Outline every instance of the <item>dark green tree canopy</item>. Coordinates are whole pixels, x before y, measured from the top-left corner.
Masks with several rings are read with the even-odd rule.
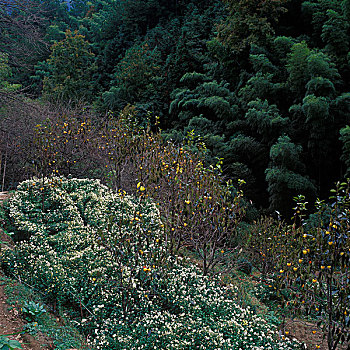
[[[195,150],[195,140],[206,143],[207,164],[216,164],[218,158],[223,158],[224,175],[235,179],[245,178],[247,195],[259,206],[274,210],[299,191],[309,195],[326,196],[333,182],[343,176],[348,168],[348,127],[350,120],[350,0],[212,0],[197,1],[191,0],[71,0],[69,8],[66,1],[53,0],[41,1],[3,0],[11,7],[0,6],[0,90],[21,88],[39,98],[45,97],[52,101],[74,101],[83,100],[102,116],[111,109],[116,116],[126,105],[132,105],[139,123],[157,122],[165,139],[171,139],[176,142],[189,142]]]
[[[67,101],[90,100],[92,96],[93,80],[93,74],[96,68],[94,64],[95,57],[90,49],[90,45],[83,36],[77,33],[73,33],[67,30],[64,40],[55,43],[51,49],[51,55],[47,62],[48,64],[49,74],[44,79],[43,93],[50,99],[61,101]]]

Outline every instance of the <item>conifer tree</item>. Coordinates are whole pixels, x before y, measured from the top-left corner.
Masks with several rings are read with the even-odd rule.
[[[95,70],[94,59],[94,54],[91,52],[89,43],[80,34],[67,31],[65,39],[54,44],[51,49],[51,54],[48,60],[49,74],[44,80],[43,94],[51,100],[58,101],[69,101],[76,102],[80,100],[91,101],[93,84],[93,74]]]
[[[267,38],[275,33],[273,26],[277,21],[279,16],[286,11],[285,5],[289,0],[266,1],[254,0],[223,0],[227,5],[229,14],[220,26],[219,29],[218,38],[227,45],[233,49],[239,51],[245,50],[250,45],[254,43],[261,43],[266,42]]]
[[[270,201],[270,209],[280,211],[286,216],[289,212],[291,205],[293,196],[301,194],[313,197],[316,192],[316,188],[309,178],[304,174],[305,170],[305,166],[300,159],[302,147],[294,144],[288,136],[281,136],[275,144],[270,148],[270,165],[266,170],[266,180],[268,184],[268,189]]]

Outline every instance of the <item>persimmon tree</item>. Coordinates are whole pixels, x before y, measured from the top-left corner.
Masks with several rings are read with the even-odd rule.
[[[318,324],[327,334],[328,350],[336,350],[340,345],[350,349],[350,273],[349,269],[350,259],[350,242],[348,234],[350,227],[350,203],[349,196],[350,192],[349,181],[342,183],[338,182],[330,197],[331,203],[327,206],[323,201],[317,200],[316,205],[317,211],[306,221],[306,204],[304,196],[295,197],[296,202],[294,222],[283,234],[286,249],[273,248],[274,252],[279,258],[276,265],[277,281],[275,286],[277,290],[289,289],[289,298],[284,300],[284,305],[297,315],[303,314],[310,315],[319,320]]]

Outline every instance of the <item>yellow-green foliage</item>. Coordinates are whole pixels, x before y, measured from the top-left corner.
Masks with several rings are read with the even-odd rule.
[[[84,36],[68,30],[64,39],[52,45],[50,58],[47,61],[49,69],[49,74],[44,78],[43,85],[43,92],[46,97],[54,101],[70,102],[87,101],[91,98],[93,85],[92,80],[92,76],[96,68],[94,64],[94,55],[90,49],[90,44],[86,41]]]

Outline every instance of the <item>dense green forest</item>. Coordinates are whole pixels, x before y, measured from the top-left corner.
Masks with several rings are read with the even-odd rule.
[[[106,350],[167,349],[239,350],[244,349],[301,350],[306,342],[310,349],[350,349],[350,179],[350,138],[350,0],[59,0],[0,0],[0,267],[7,277],[0,277],[17,312],[27,323],[19,333],[46,334],[49,340],[46,348]],[[8,349],[11,334],[3,334],[0,327],[0,349]],[[306,320],[310,330],[296,332]],[[21,348],[15,338],[11,349]]]
[[[55,0],[36,1],[2,0],[0,16],[1,98],[2,109],[6,108],[6,91],[18,91],[29,96],[53,103],[90,106],[101,116],[108,111],[119,112],[128,104],[136,107],[138,124],[145,124],[147,120],[157,121],[165,139],[181,143],[189,139],[206,143],[206,161],[215,165],[223,159],[224,172],[229,178],[246,180],[245,193],[258,209],[267,208],[288,214],[293,195],[304,194],[310,200],[326,196],[333,183],[346,175],[350,166],[349,150],[350,134],[349,124],[350,102],[349,30],[350,4],[347,0],[273,1],[242,0],[238,1],[142,0],[74,0],[69,4]]]

